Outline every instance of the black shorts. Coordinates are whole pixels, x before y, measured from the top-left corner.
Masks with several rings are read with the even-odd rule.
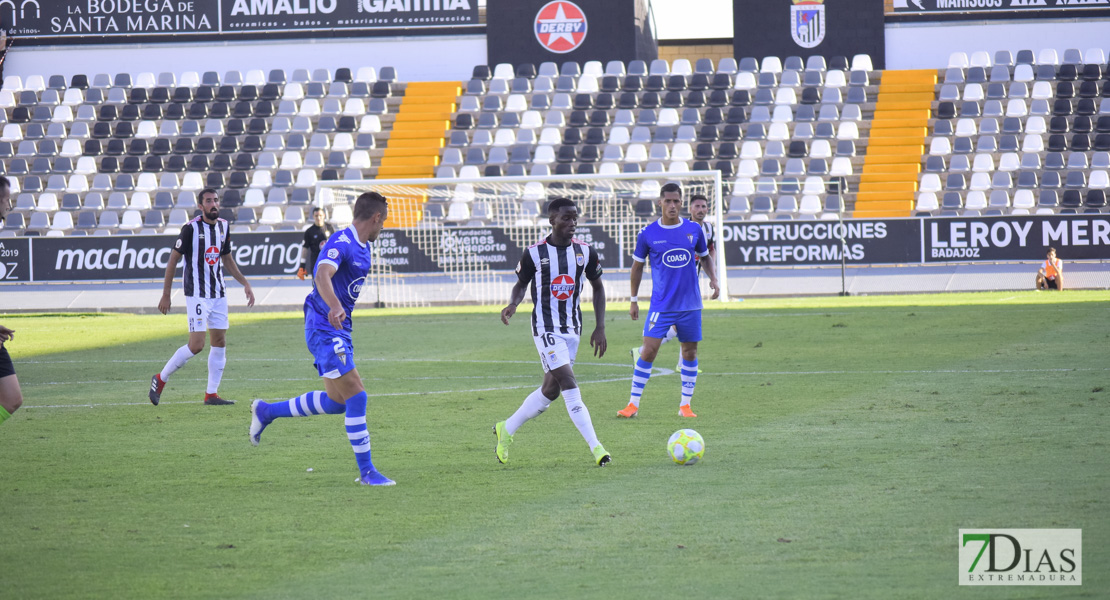
[[[1059,289],[1057,281],[1055,278],[1051,279],[1046,278],[1045,280],[1047,289],[1053,289],[1057,290]]]
[[[0,346],[0,379],[15,374],[14,366],[6,348]]]

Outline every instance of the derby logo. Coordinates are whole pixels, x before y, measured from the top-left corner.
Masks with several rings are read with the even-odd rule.
[[[558,54],[564,54],[579,48],[585,39],[587,32],[587,19],[585,14],[579,6],[572,2],[561,0],[557,0],[544,5],[537,13],[534,24],[536,38],[545,49]]]

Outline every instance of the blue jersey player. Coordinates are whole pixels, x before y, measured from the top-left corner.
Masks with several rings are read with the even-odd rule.
[[[697,344],[702,339],[701,318],[702,301],[698,278],[698,260],[704,261],[703,269],[708,276],[713,298],[717,298],[719,289],[712,257],[709,253],[703,229],[697,223],[681,218],[682,198],[681,188],[676,183],[667,183],[662,187],[660,200],[661,218],[642,229],[638,235],[631,270],[631,300],[630,315],[633,320],[639,319],[638,292],[646,262],[651,261],[652,293],[650,308],[644,325],[642,350],[634,368],[629,405],[617,414],[628,419],[636,415],[644,387],[650,377],[653,361],[668,330],[674,325],[681,345],[681,378],[682,386],[679,415],[685,417],[696,417],[690,406],[697,378]]]
[[[324,379],[325,391],[313,391],[286,401],[272,404],[255,399],[251,406],[250,442],[258,446],[263,431],[273,420],[283,417],[297,417],[324,414],[345,414],[346,434],[353,448],[360,475],[360,483],[364,485],[392,485],[396,483],[377,471],[371,461],[370,440],[366,420],[367,396],[354,362],[351,314],[371,265],[371,252],[369,243],[377,239],[387,217],[388,208],[386,199],[375,191],[359,195],[353,210],[353,223],[347,228],[332,234],[322,249],[314,268],[314,289],[307,297],[304,305],[306,342],[319,375]]]

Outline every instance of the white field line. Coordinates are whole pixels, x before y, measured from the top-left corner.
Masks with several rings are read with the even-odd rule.
[[[537,383],[533,382],[526,385],[503,386],[460,390],[435,390],[431,391],[367,394],[367,398],[384,397],[413,396],[452,394],[460,394],[493,391],[503,391],[521,389],[529,389],[535,387]],[[87,408],[117,406],[137,406],[148,405],[150,402],[123,402],[117,403],[79,404],[65,405],[23,405],[22,410],[33,408]],[[580,381],[579,384],[596,384],[629,381],[629,377],[616,378],[592,381]],[[161,402],[160,404],[199,404],[201,401],[179,401],[177,402]],[[288,396],[280,398],[262,398],[266,401],[280,401],[289,400]],[[673,374],[670,370],[660,369],[662,375]]]
[[[712,372],[702,373],[707,375],[737,377],[742,376],[813,376],[836,375],[902,375],[1021,373],[1098,372],[1110,371],[1110,367],[1099,368],[998,369],[903,370],[835,370],[813,371],[760,371],[716,373]],[[503,391],[532,388],[536,383],[529,384],[465,389],[419,391],[371,394],[367,397],[387,397],[461,394],[494,391]],[[22,409],[43,408],[86,408],[112,406],[139,406],[148,404],[148,402],[110,403],[57,405],[24,405]],[[66,382],[41,382],[23,386],[31,389],[36,385],[62,385],[71,384],[80,385],[133,383],[137,384],[144,383],[145,379],[141,381]],[[581,380],[580,384],[587,385],[629,381],[628,375],[622,377],[597,380]],[[663,376],[675,374],[672,370],[656,367],[653,371],[653,376]],[[177,402],[164,402],[161,404],[193,404],[197,401],[179,401]],[[276,381],[299,381],[312,382],[312,379],[288,379]],[[262,398],[268,401],[279,401],[289,399],[288,398]],[[409,379],[441,379],[439,378],[405,378]],[[626,366],[624,365],[600,365],[604,366]],[[265,379],[262,381],[275,381],[275,379]],[[471,362],[492,362],[490,361],[467,361]],[[504,377],[492,375],[488,378]],[[203,379],[189,379],[198,382]]]

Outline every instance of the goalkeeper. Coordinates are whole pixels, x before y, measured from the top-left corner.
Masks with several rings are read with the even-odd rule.
[[[334,231],[333,227],[326,222],[326,212],[322,207],[313,208],[313,224],[306,229],[301,254],[301,264],[297,274],[298,279],[304,280],[306,276],[312,276],[317,258],[323,245]]]

